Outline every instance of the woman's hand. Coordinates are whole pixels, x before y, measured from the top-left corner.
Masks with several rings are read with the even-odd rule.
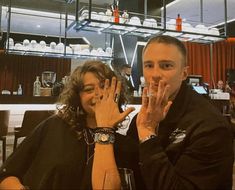
[[[169,95],[169,85],[167,85],[164,81],[160,80],[157,86],[154,82],[150,82],[150,83],[149,87],[145,87],[143,91],[142,100],[142,105],[137,117],[137,126],[139,137],[140,141],[141,140],[150,135],[155,134],[156,134],[156,128],[160,122],[161,121],[165,118],[168,111],[172,103],[171,101],[168,101]]]
[[[128,109],[121,113],[120,112],[118,107],[118,103],[120,95],[121,89],[121,82],[119,81],[114,77],[112,79],[111,85],[110,87],[110,82],[107,78],[105,81],[105,85],[103,90],[103,94],[101,96],[101,93],[96,87],[95,92],[95,99],[96,103],[95,108],[95,113],[97,125],[99,127],[112,127],[116,125],[118,123],[124,120],[127,115],[131,112],[134,111],[134,107]]]

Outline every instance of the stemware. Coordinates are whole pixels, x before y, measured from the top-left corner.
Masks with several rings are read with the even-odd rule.
[[[118,190],[116,189],[125,190],[135,190],[135,182],[133,172],[131,169],[125,168],[118,168],[118,173],[113,169],[107,170],[105,171],[105,175],[103,185],[103,190],[115,190],[113,189]]]

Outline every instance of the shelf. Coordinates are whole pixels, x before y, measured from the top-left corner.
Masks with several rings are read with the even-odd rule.
[[[72,28],[78,31],[80,30],[91,31],[99,33],[105,33],[123,35],[129,35],[141,37],[145,37],[147,38],[156,35],[164,34],[176,37],[183,41],[189,41],[201,43],[208,43],[220,41],[225,39],[225,37],[217,35],[206,34],[195,32],[180,31],[180,32],[173,30],[168,29],[164,29],[162,26],[154,27],[139,26],[137,25],[108,22],[99,20],[91,19],[84,19],[81,21],[77,21],[79,22],[74,21],[68,28]]]
[[[20,55],[33,56],[49,57],[66,58],[83,59],[88,59],[86,58],[93,59],[107,60],[111,60],[114,58],[111,56],[105,56],[91,55],[77,54],[71,54],[65,53],[67,54],[61,53],[49,52],[31,51],[17,50],[9,49],[9,50],[5,52],[8,54]]]

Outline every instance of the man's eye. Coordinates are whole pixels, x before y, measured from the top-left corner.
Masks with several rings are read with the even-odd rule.
[[[144,68],[152,68],[154,66],[152,64],[146,63],[145,65],[144,63]]]
[[[173,64],[169,63],[162,63],[161,65],[160,63],[160,68],[165,69],[167,70],[172,68],[173,66]]]

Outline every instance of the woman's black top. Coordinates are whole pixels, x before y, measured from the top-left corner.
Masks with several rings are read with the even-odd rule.
[[[2,166],[0,172],[0,178],[3,179],[7,176],[15,176],[19,178],[23,185],[27,186],[31,189],[51,189],[49,190],[58,189],[92,189],[91,184],[91,173],[93,158],[94,144],[89,145],[85,142],[84,138],[78,139],[75,131],[71,130],[65,122],[57,116],[52,116],[40,124],[19,146],[16,150],[7,160]],[[143,186],[138,168],[138,148],[131,139],[117,133],[114,147],[116,162],[118,167],[123,167],[132,169],[134,172],[136,180],[136,187],[142,190]]]

